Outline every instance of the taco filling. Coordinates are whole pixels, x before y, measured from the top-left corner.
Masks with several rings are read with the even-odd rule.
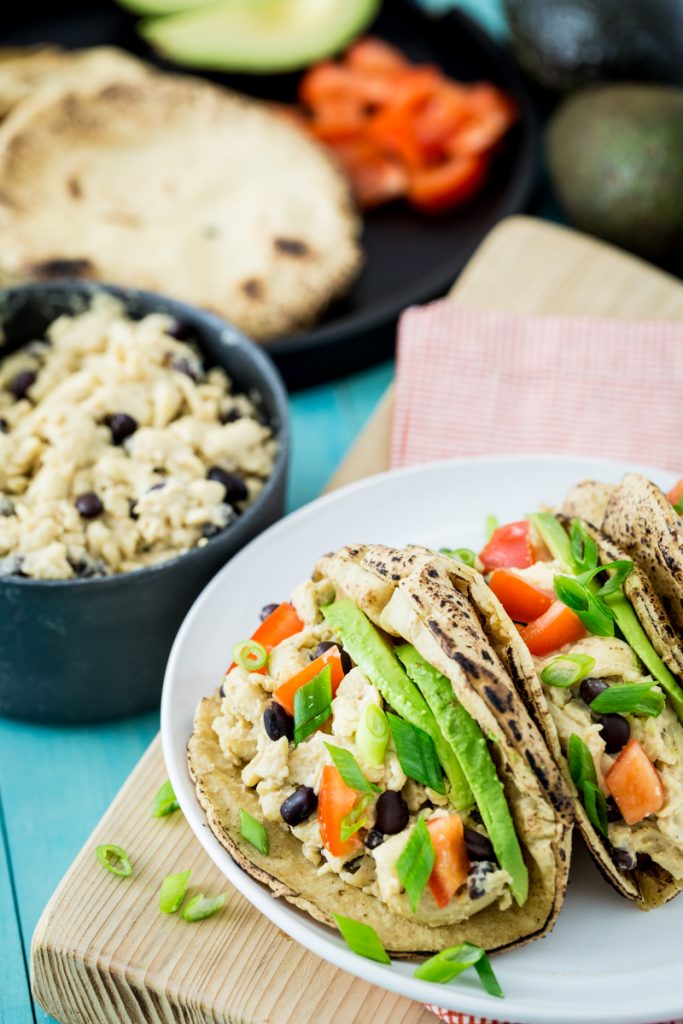
[[[189,747],[190,768],[212,829],[243,867],[275,891],[330,924],[334,914],[347,913],[375,927],[387,947],[406,957],[440,949],[464,938],[488,949],[505,948],[539,936],[552,926],[565,892],[572,821],[568,790],[488,639],[466,591],[458,591],[455,563],[426,549],[347,548],[321,560],[313,578],[296,589],[288,602],[266,608],[252,637],[237,643],[219,693],[200,702]]]
[[[657,865],[679,882],[683,876],[683,690],[650,641],[637,613],[646,599],[648,609],[656,600],[637,567],[601,542],[600,536],[576,518],[570,522],[541,512],[523,521],[496,528],[478,557],[489,586],[515,623],[533,661],[544,704],[551,718],[554,745],[558,744],[591,829],[599,836],[616,870],[627,873]]]

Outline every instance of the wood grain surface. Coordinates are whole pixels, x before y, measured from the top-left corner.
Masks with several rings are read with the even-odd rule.
[[[267,921],[224,879],[195,840],[180,813],[159,821],[150,817],[152,796],[166,776],[158,738],[151,746],[74,862],[42,915],[34,933],[31,956],[33,992],[41,1007],[64,1024],[356,1024],[429,1024],[435,1018],[416,1003],[369,986],[308,953]],[[453,301],[466,306],[538,313],[571,313],[643,318],[683,318],[683,284],[635,259],[566,229],[519,216],[503,222],[489,235],[450,294]],[[223,912],[197,926],[158,912],[158,888],[165,873],[192,868],[192,883],[207,893],[229,892]],[[387,468],[391,417],[390,391],[329,486],[336,487]],[[135,867],[132,879],[119,879],[102,870],[93,854],[96,844],[114,842],[125,847]]]

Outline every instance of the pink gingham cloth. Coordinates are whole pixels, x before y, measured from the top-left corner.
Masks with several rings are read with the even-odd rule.
[[[683,471],[683,323],[662,321],[634,322],[587,317],[557,316],[539,317],[462,309],[444,300],[406,310],[399,324],[394,415],[391,440],[391,466],[401,466],[450,457],[539,452],[594,455]],[[447,1024],[505,1024],[429,1005],[429,1009]]]
[[[683,323],[666,321],[624,321],[585,317],[555,316],[539,317],[461,309],[446,300],[406,310],[400,321],[391,456],[392,467],[457,456],[542,452],[593,455],[683,471]]]

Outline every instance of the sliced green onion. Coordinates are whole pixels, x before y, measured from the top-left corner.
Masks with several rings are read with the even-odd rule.
[[[96,855],[101,864],[110,872],[120,877],[129,877],[132,873],[133,869],[126,853],[120,846],[111,845],[100,845],[96,847]]]
[[[346,785],[362,793],[381,793],[380,787],[366,779],[353,754],[348,750],[329,743],[324,743],[326,748],[330,754]]]
[[[585,587],[595,576],[607,571],[612,573],[604,584],[598,589],[597,594],[601,596],[606,596],[620,590],[633,569],[633,561],[624,559],[620,559],[599,566],[581,574],[577,577],[577,581]]]
[[[240,829],[242,837],[246,840],[264,855],[269,855],[269,838],[268,833],[263,824],[242,808],[240,810]]]
[[[601,836],[606,839],[608,835],[607,813],[606,800],[604,795],[597,785],[589,781],[585,781],[583,785],[583,803],[589,820],[593,825]]]
[[[342,817],[340,825],[340,837],[342,842],[345,842],[360,829],[369,825],[369,819],[367,813],[369,807],[373,801],[373,794],[367,793],[363,795],[354,808]]]
[[[571,523],[570,534],[571,552],[576,572],[589,572],[595,569],[598,563],[598,553],[597,544],[587,531],[583,523],[575,517]]]
[[[590,591],[575,578],[557,574],[554,578],[554,588],[557,598],[568,607],[575,612],[586,628],[593,634],[603,636],[614,636],[614,619],[611,611],[602,599]]]
[[[451,549],[446,547],[442,547],[438,551],[473,568],[475,567],[476,559],[476,554],[471,548],[461,548]]]
[[[397,874],[406,893],[413,912],[415,913],[423,892],[427,884],[433,868],[435,856],[432,840],[423,818],[419,817],[405,846],[396,863]]]
[[[649,717],[658,717],[665,708],[665,695],[659,691],[653,691],[654,681],[647,683],[624,683],[611,686],[599,694],[590,704],[591,710],[600,714],[610,713],[631,714]]]
[[[169,815],[179,809],[179,805],[172,787],[170,781],[167,780],[160,788],[155,795],[153,803],[152,816],[158,818]]]
[[[443,775],[432,737],[421,729],[391,713],[386,713],[399,760],[405,775],[429,787],[440,794],[445,794]]]
[[[457,977],[470,967],[475,967],[483,987],[488,994],[500,998],[505,998],[484,948],[483,949],[466,942],[443,950],[419,966],[414,972],[414,976],[421,979],[438,983],[447,983]]]
[[[573,559],[570,539],[565,530],[554,514],[547,512],[530,513],[527,517],[555,559],[559,561],[568,569],[573,569]]]
[[[356,954],[381,963],[390,965],[391,961],[376,931],[369,925],[338,914],[332,914],[341,933],[349,948]]]
[[[268,653],[265,647],[256,641],[250,640],[237,643],[233,649],[233,661],[247,672],[258,671],[266,665],[268,658]]]
[[[379,766],[383,764],[390,734],[386,716],[381,708],[371,702],[365,707],[360,719],[355,738],[356,745],[364,760],[370,764]]]
[[[673,505],[674,509],[679,515],[683,513],[683,496],[678,502]]]
[[[212,916],[220,910],[226,901],[227,895],[228,894],[224,893],[214,897],[206,897],[202,894],[196,895],[188,902],[181,915],[183,919],[189,922],[197,922],[208,918]]]
[[[331,683],[331,667],[327,664],[316,676],[297,690],[294,696],[294,741],[296,745],[319,728],[331,715],[332,690]]]
[[[570,654],[556,658],[541,671],[541,679],[544,684],[561,688],[571,687],[589,675],[595,666],[595,659],[589,655],[577,654]]]
[[[485,524],[485,540],[488,542],[499,525],[499,521],[498,517],[492,514],[486,515]]]
[[[178,911],[184,900],[186,895],[189,881],[191,874],[191,870],[187,870],[182,872],[166,876],[163,881],[160,889],[159,898],[159,907],[162,912],[168,914],[172,914]]]

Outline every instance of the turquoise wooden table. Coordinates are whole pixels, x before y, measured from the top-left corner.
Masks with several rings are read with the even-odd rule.
[[[100,727],[64,728],[39,727],[0,719],[0,1024],[28,1024],[52,1020],[31,1000],[27,960],[32,931],[48,898],[101,815],[158,730],[158,713],[153,713]],[[392,378],[393,364],[385,364],[339,382],[298,393],[292,398],[293,454],[287,506],[289,511],[314,498],[322,490]],[[503,27],[500,0],[471,0],[461,5],[498,35]],[[423,0],[427,6],[443,10],[452,0]]]

